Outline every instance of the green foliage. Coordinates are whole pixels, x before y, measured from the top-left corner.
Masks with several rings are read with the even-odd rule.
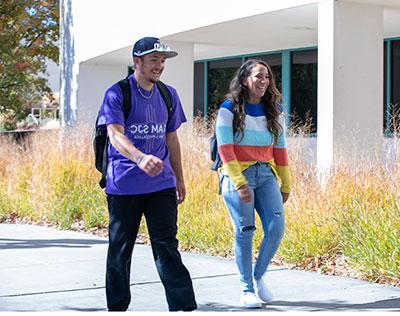
[[[69,160],[69,159],[57,165],[57,170],[46,180],[49,184],[49,189],[52,193],[51,203],[47,204],[48,219],[51,221],[64,228],[70,228],[73,223],[78,220],[84,220],[86,227],[104,227],[106,220],[106,209],[104,193],[99,189],[88,169],[88,165],[78,160]]]
[[[232,255],[233,235],[231,222],[223,201],[222,197],[217,195],[218,189],[218,181],[215,174],[209,174],[203,178],[204,183],[191,181],[187,183],[189,190],[185,201],[179,208],[178,237],[180,241],[180,248],[188,250],[194,250],[222,256]],[[208,185],[203,184],[208,183]]]
[[[382,207],[375,205],[371,205],[367,210],[363,204],[356,201],[343,214],[343,220],[339,232],[341,236],[341,247],[345,255],[348,257],[351,264],[365,273],[373,280],[378,280],[383,277],[390,279],[400,279],[400,249],[399,245],[400,235],[400,213],[399,202],[394,199]]]
[[[8,195],[6,194],[5,187],[4,183],[0,183],[0,221],[3,219],[8,218],[12,212],[10,209],[10,207],[12,204],[10,200]]]
[[[335,231],[337,227],[331,223],[325,223],[317,224],[310,218],[303,221],[293,221],[288,217],[284,237],[278,254],[287,262],[296,264],[297,263],[306,262],[311,258],[320,258],[333,255],[337,250],[337,237]]]
[[[43,95],[50,95],[51,91],[47,84],[47,80],[43,76],[46,72],[45,60],[49,59],[58,63],[59,50],[57,44],[59,33],[59,1],[25,0],[1,0],[0,5],[0,114],[5,129],[14,129],[17,122],[24,118]]]

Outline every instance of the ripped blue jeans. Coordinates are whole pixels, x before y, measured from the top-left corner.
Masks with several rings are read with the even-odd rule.
[[[242,201],[234,187],[233,183],[228,176],[219,174],[221,183],[221,192],[230,215],[233,224],[234,232],[234,251],[236,263],[239,271],[241,284],[243,292],[254,292],[253,281],[253,277],[257,280],[262,277],[279,246],[284,232],[284,215],[282,198],[277,180],[270,166],[265,163],[257,163],[247,168],[243,173],[247,180],[251,191],[252,200],[249,204]],[[261,220],[263,231],[263,239],[258,252],[258,256],[253,271],[252,262],[252,244],[255,228],[255,208]]]

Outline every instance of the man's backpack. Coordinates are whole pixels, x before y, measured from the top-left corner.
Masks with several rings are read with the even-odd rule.
[[[106,186],[106,177],[108,161],[108,155],[109,139],[107,133],[107,129],[99,127],[97,125],[99,117],[97,117],[96,122],[95,129],[95,133],[93,141],[94,152],[95,156],[95,167],[102,175],[101,179],[99,183],[100,187],[103,188]],[[131,94],[131,89],[129,81],[130,79],[126,78],[119,81],[118,84],[122,92],[123,98],[123,106],[124,118],[126,122],[132,107]],[[173,109],[172,102],[172,98],[168,89],[163,82],[157,80],[156,84],[159,90],[167,108],[168,112],[168,121]]]

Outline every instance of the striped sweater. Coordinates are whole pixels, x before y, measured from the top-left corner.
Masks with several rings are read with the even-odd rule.
[[[223,174],[228,175],[237,189],[248,182],[242,172],[257,162],[265,162],[270,164],[274,173],[281,179],[281,192],[289,193],[291,189],[291,178],[288,163],[288,156],[285,136],[284,132],[280,134],[276,143],[273,140],[273,135],[267,130],[267,123],[262,104],[253,104],[247,103],[245,106],[245,128],[242,139],[237,133],[234,138],[233,131],[233,105],[231,101],[225,100],[221,105],[218,113],[216,125],[216,133],[219,153],[223,164],[220,170]],[[281,125],[284,126],[284,118],[282,113],[281,118]]]

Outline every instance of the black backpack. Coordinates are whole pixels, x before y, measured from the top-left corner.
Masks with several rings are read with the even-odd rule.
[[[108,151],[109,139],[107,133],[107,129],[101,128],[97,126],[98,121],[99,117],[97,116],[95,128],[95,133],[93,141],[93,145],[95,157],[95,167],[102,175],[101,179],[99,183],[100,187],[103,188],[106,186],[106,177],[108,161]],[[119,81],[118,84],[122,92],[123,98],[123,106],[124,118],[126,122],[132,107],[131,96],[131,89],[128,77]],[[157,80],[156,84],[159,90],[167,108],[168,112],[168,121],[173,109],[172,102],[172,98],[168,89],[163,82]]]
[[[218,151],[218,147],[215,127],[214,130],[213,134],[210,138],[209,140],[210,150],[210,157],[212,161],[211,168],[211,170],[216,171],[221,167],[223,163],[221,159]],[[233,125],[233,135],[235,135],[236,131],[235,132],[235,128]]]
[[[213,162],[211,165],[211,170],[216,171],[223,165],[222,161],[218,152],[218,146],[217,141],[215,128],[214,127],[214,132],[209,141],[210,149],[210,157]],[[281,113],[283,112],[283,108],[281,104],[277,102],[278,109]],[[236,132],[235,128],[233,125],[233,132],[234,136]]]

